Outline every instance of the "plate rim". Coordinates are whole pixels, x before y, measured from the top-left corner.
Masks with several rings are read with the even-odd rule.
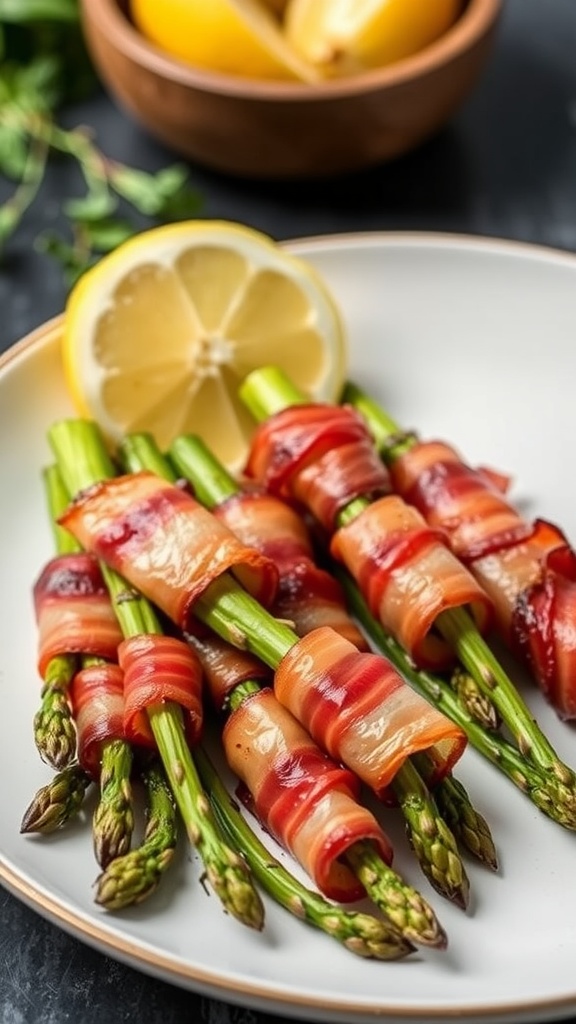
[[[387,1006],[371,1001],[360,1005],[352,999],[348,1004],[311,993],[305,994],[257,981],[253,982],[220,974],[185,962],[135,941],[128,934],[120,935],[105,925],[67,906],[65,901],[45,891],[40,883],[34,885],[8,862],[0,848],[0,883],[20,901],[74,938],[115,959],[167,982],[216,998],[222,998],[260,1012],[287,1013],[302,1019],[304,1014],[317,1014],[314,1020],[337,1019],[368,1021],[377,1016],[382,1020],[415,1021],[434,1021],[457,1017],[469,1023],[500,1020],[516,1024],[537,1018],[552,1020],[576,1011],[576,986],[573,994],[529,1001],[499,1002],[479,1006],[459,1005],[424,1007],[420,1005]],[[389,248],[394,246],[479,251],[565,265],[576,271],[576,253],[543,243],[469,233],[434,231],[405,231],[368,230],[294,237],[279,244],[301,256],[300,250],[359,249],[364,247]],[[7,369],[24,355],[54,343],[63,326],[63,312],[38,325],[0,354],[0,382]]]

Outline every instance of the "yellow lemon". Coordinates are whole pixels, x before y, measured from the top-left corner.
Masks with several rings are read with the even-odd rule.
[[[281,31],[277,17],[258,0],[161,0],[131,0],[131,13],[135,25],[145,37],[165,52],[191,65],[225,73],[257,78],[314,81],[319,74],[302,58],[294,52]]]
[[[232,472],[242,465],[254,425],[236,393],[246,374],[265,364],[277,364],[313,399],[336,400],[347,373],[347,343],[341,314],[325,283],[310,264],[293,256],[267,236],[236,223],[200,220],[158,227],[134,236],[84,274],[70,292],[64,319],[63,360],[66,380],[79,414],[95,420],[113,443],[130,431],[150,431],[163,449],[178,435],[189,432],[198,433]]]
[[[461,0],[289,0],[284,19],[285,34],[288,41],[303,59],[314,65],[325,75],[346,75],[392,63],[419,51],[441,36],[456,20],[462,8]]]

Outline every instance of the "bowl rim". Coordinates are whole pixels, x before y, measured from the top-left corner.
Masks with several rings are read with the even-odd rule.
[[[143,37],[120,9],[118,0],[80,0],[81,16],[84,23],[89,21],[98,25],[104,36],[116,40],[117,47],[126,56],[149,71],[183,86],[248,100],[304,102],[312,100],[328,100],[354,96],[375,89],[398,86],[420,78],[454,61],[485,36],[496,24],[504,5],[504,0],[469,0],[454,24],[436,40],[415,54],[382,68],[378,68],[348,77],[313,83],[246,78],[193,67],[164,53]]]

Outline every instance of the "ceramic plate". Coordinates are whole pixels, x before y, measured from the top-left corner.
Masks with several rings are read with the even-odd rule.
[[[457,771],[492,826],[502,865],[497,876],[469,862],[473,901],[467,914],[449,905],[429,889],[404,842],[401,823],[390,813],[384,823],[396,843],[398,868],[432,901],[450,938],[448,950],[421,953],[394,965],[360,960],[267,901],[267,928],[256,935],[226,917],[199,882],[200,866],[196,855],[185,846],[156,895],[146,905],[112,916],[94,907],[92,888],[97,873],[87,819],[48,839],[19,835],[21,815],[36,789],[51,777],[34,749],[30,726],[40,690],[35,667],[36,638],[31,599],[31,582],[52,550],[39,472],[49,457],[44,431],[53,420],[71,412],[61,375],[58,320],[35,333],[3,357],[0,367],[0,527],[2,612],[0,619],[0,772],[2,799],[0,879],[13,893],[78,938],[123,961],[172,982],[232,1002],[308,1020],[353,1023],[375,1019],[420,1022],[457,1017],[473,1021],[548,1021],[576,1012],[576,884],[576,837],[547,820],[502,776],[469,751]],[[370,235],[300,241],[290,248],[314,262],[337,297],[350,333],[351,377],[371,391],[403,425],[452,440],[471,462],[489,464],[514,474],[513,496],[527,514],[556,520],[576,540],[576,404],[573,393],[576,376],[576,258],[556,252],[493,241],[430,235]],[[564,759],[576,765],[576,737],[530,688],[526,696]]]

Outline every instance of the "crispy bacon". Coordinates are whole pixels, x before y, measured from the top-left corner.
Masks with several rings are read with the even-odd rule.
[[[428,523],[445,531],[454,552],[465,561],[493,604],[496,622],[503,637],[531,670],[540,688],[562,719],[576,719],[576,575],[574,568],[576,557],[566,538],[557,527],[542,520],[528,521],[505,499],[503,481],[465,464],[456,450],[440,441],[417,442],[394,461],[391,472],[395,489],[424,514]]]
[[[407,685],[395,668],[380,655],[356,651],[355,647],[328,627],[323,627],[314,631],[298,641],[283,658],[275,674],[274,691],[278,699],[307,729],[316,742],[336,760],[348,766],[382,799],[398,770],[409,756],[420,751],[430,751],[436,767],[435,783],[451,769],[465,749],[466,739],[462,731]]]
[[[107,740],[125,740],[123,715],[124,705],[123,672],[117,663],[103,662],[80,669],[75,675],[70,686],[70,698],[78,739],[78,758],[82,767],[95,779],[99,777],[102,746]]]
[[[203,721],[202,696],[202,671],[199,659],[187,643],[180,639],[158,634],[139,634],[123,640],[118,649],[118,660],[124,674],[124,725],[126,736],[130,742],[154,746],[155,742],[146,712],[147,708],[168,703],[176,703],[186,711],[185,724],[188,741],[192,746],[201,736]]]
[[[521,518],[519,514],[505,498],[501,482],[496,483],[486,470],[472,468],[463,464],[457,452],[449,446],[439,441],[414,444],[395,460],[390,470],[395,490],[411,505],[419,510],[430,526],[440,528],[448,534],[453,552],[468,564],[475,559],[516,544],[529,536],[533,528]]]
[[[333,761],[321,751],[288,710],[281,706],[270,689],[264,689],[248,697],[231,715],[224,728],[223,743],[230,769],[244,782],[252,797],[257,815],[266,828],[299,862],[326,897],[339,901],[353,901],[365,895],[363,887],[341,859],[349,847],[360,840],[370,840],[375,843],[383,859],[390,864],[392,860],[391,844],[373,815],[357,800],[359,784],[354,774]]]
[[[438,615],[448,609],[468,605],[480,630],[484,633],[490,621],[491,605],[488,597],[468,570],[464,568],[450,551],[441,532],[430,528],[418,511],[410,507],[399,497],[390,494],[373,502],[333,535],[330,548],[332,554],[347,567],[362,591],[372,613],[409,653],[417,665],[438,668],[447,666],[454,659],[450,648],[433,629]]]
[[[382,495],[391,491],[389,475],[375,450],[372,438],[361,416],[352,407],[317,404],[291,406],[273,416],[259,426],[254,437],[246,467],[246,475],[262,483],[268,491],[282,498],[296,498],[309,508],[325,529],[332,532],[339,511],[357,497]]]
[[[33,589],[33,595],[38,632],[38,668],[42,679],[51,659],[59,655],[72,654],[87,654],[115,661],[117,648],[123,638],[98,563],[91,555],[82,552],[58,555],[48,562],[36,580]]]
[[[59,521],[73,534],[83,547],[112,567],[169,616],[183,631],[190,628],[194,603],[207,587],[225,571],[230,570],[256,599],[266,606],[272,602],[277,589],[278,573],[273,563],[254,549],[242,544],[226,526],[221,523],[185,490],[164,481],[153,473],[143,471],[106,480],[85,491],[74,500]]]
[[[326,571],[316,565],[309,533],[300,514],[283,500],[261,491],[239,492],[221,504],[215,513],[245,544],[255,547],[275,563],[279,572],[279,585],[277,597],[270,610],[278,618],[291,622],[297,634],[301,636],[320,625],[330,625],[361,649],[367,649],[366,640],[347,611],[343,592],[337,581]]]
[[[216,710],[220,712],[226,710],[229,696],[238,684],[251,680],[264,685],[271,683],[272,672],[261,660],[249,652],[239,650],[215,634],[208,633],[202,634],[196,633],[186,638],[195,651],[201,664],[207,691]]]

